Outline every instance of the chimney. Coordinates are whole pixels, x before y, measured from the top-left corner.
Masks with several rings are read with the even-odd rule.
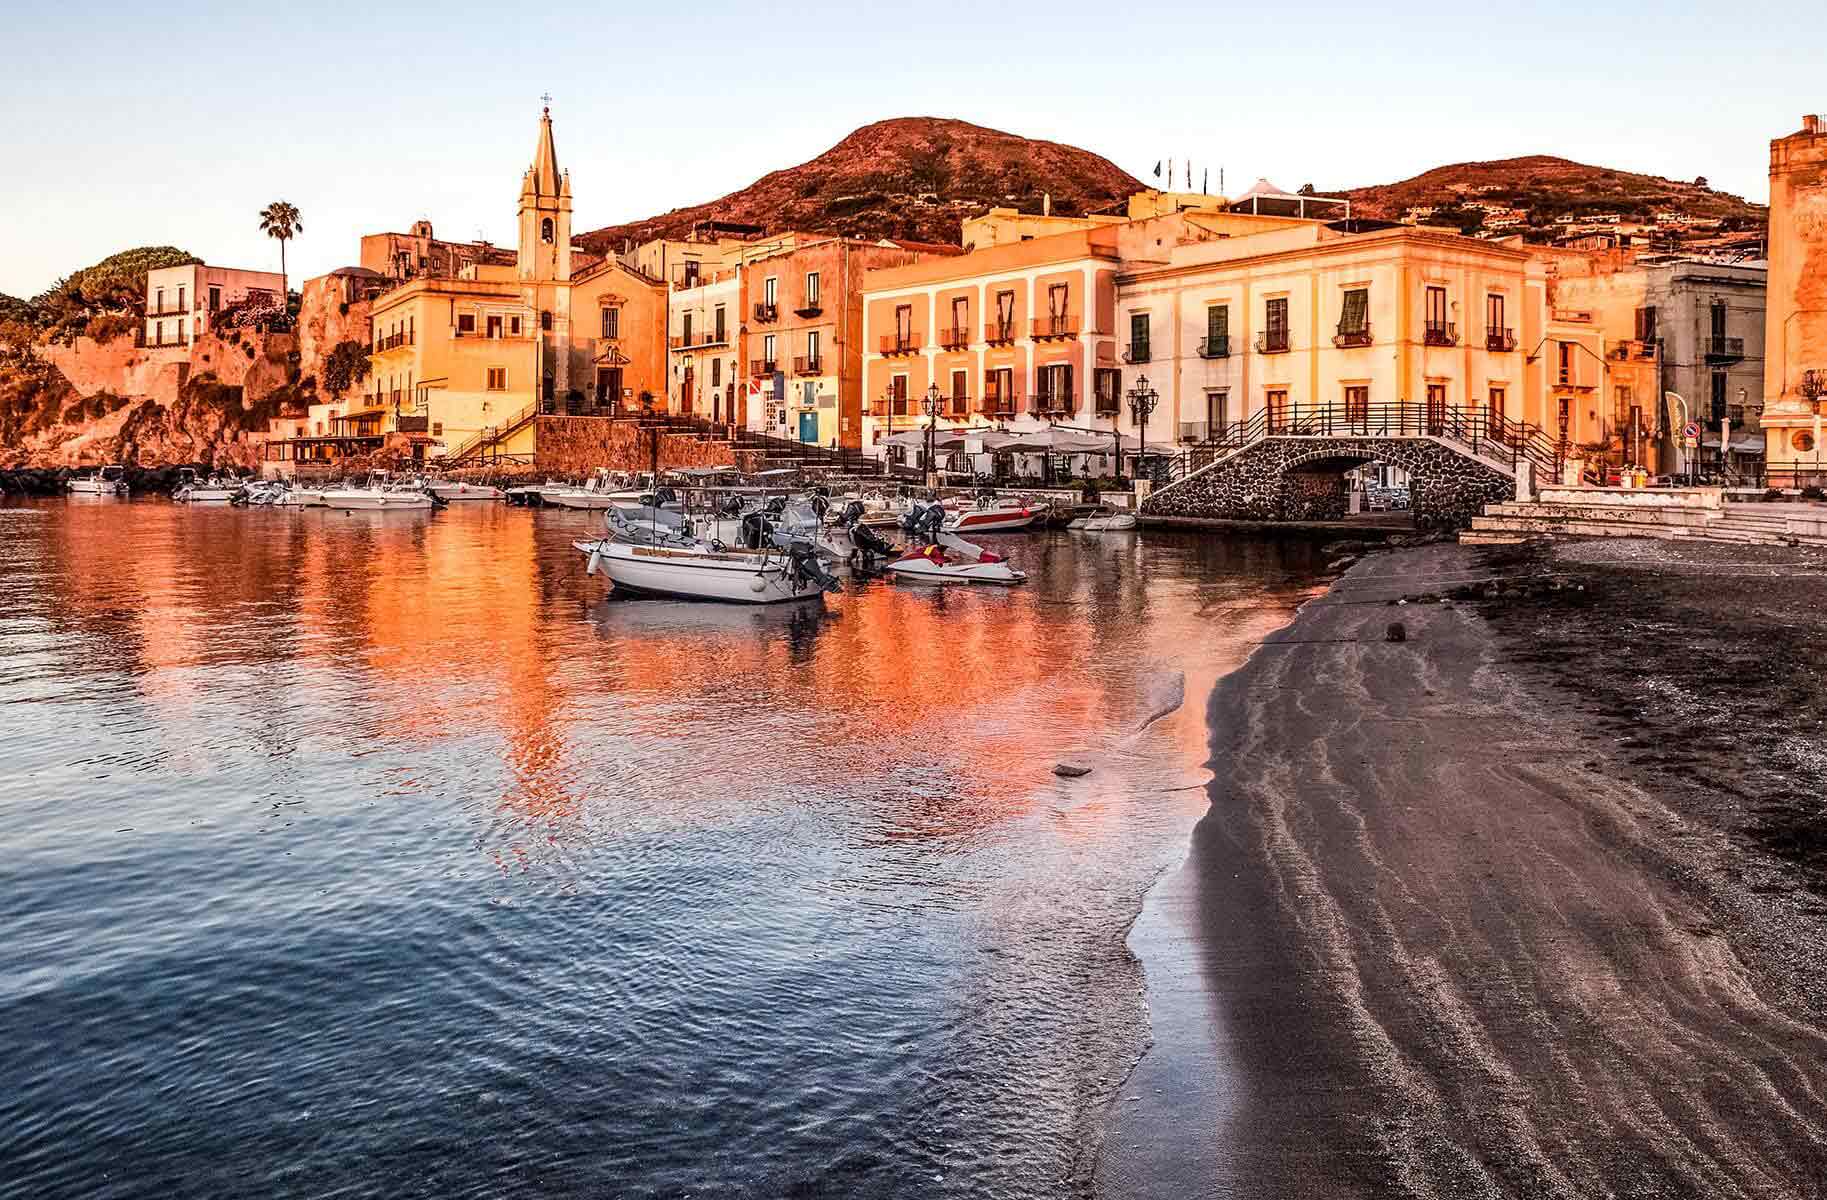
[[[1043,193],[1043,216],[1050,216],[1051,210],[1051,200],[1050,193]],[[1812,124],[1809,131],[1812,132]],[[1814,118],[1810,118],[1811,123]]]
[[[1822,133],[1821,124],[1822,119],[1820,114],[1804,114],[1802,132],[1811,135],[1816,135]]]

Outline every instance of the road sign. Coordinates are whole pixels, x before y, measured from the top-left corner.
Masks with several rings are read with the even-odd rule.
[[[1683,435],[1689,440],[1698,439],[1701,433],[1701,427],[1698,422],[1689,421],[1685,427]]]

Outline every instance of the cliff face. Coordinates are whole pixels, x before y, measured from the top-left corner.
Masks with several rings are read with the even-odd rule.
[[[647,220],[599,229],[575,239],[597,253],[611,253],[625,241],[686,234],[698,221],[719,220],[763,225],[773,231],[796,230],[956,245],[962,220],[999,204],[1038,212],[1044,195],[1050,195],[1055,214],[1076,215],[1118,203],[1144,186],[1105,158],[1072,146],[1027,138],[951,119],[911,117],[882,121],[858,129],[828,151],[807,162],[771,173],[745,188],[705,204],[675,210]]]

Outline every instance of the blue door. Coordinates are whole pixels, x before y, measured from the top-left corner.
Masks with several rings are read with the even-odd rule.
[[[818,440],[818,414],[814,412],[801,412],[799,416],[799,440],[806,444],[815,444]]]

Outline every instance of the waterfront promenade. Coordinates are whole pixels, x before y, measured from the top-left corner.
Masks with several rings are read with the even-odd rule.
[[[1130,940],[1146,968],[1154,1044],[1115,1102],[1098,1174],[1112,1196],[1817,1196],[1827,1176],[1827,993],[1820,971],[1827,930],[1820,856],[1823,688],[1805,647],[1827,641],[1827,562],[1815,551],[1603,542],[1498,552],[1436,545],[1366,558],[1215,690],[1210,708],[1215,781],[1187,863],[1153,892]],[[1780,679],[1737,669],[1775,654],[1788,666]]]

